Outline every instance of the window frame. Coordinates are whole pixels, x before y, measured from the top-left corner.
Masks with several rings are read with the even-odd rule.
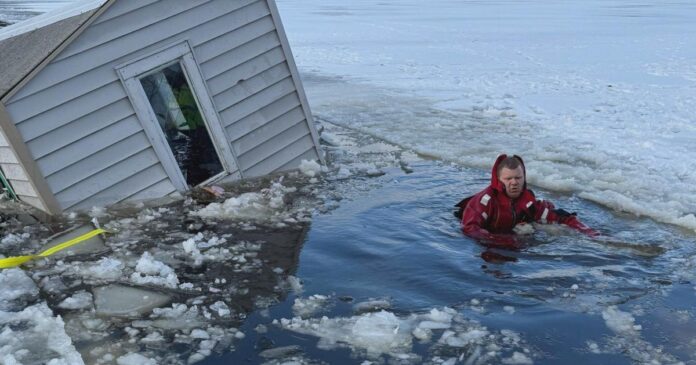
[[[129,99],[156,154],[160,160],[165,171],[178,191],[187,191],[189,187],[153,110],[142,86],[140,79],[170,66],[175,63],[179,63],[193,95],[205,124],[208,133],[224,170],[220,173],[195,186],[205,185],[238,171],[238,165],[225,130],[208,91],[201,72],[187,41],[183,41],[169,46],[142,57],[116,67],[116,71],[125,89]]]

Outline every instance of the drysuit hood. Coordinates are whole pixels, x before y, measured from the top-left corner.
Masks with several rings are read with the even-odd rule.
[[[491,186],[497,191],[498,191],[504,194],[505,190],[504,186],[500,180],[497,172],[499,166],[502,161],[509,156],[505,154],[500,154],[496,160],[492,168],[491,179]],[[511,156],[519,161],[523,169],[523,173],[525,177],[525,181],[523,187],[523,191],[527,189],[526,180],[526,169],[522,158],[516,155]]]

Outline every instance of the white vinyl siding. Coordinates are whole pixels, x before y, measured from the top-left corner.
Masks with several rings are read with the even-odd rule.
[[[102,203],[111,204],[125,200],[166,195],[176,190],[155,154],[115,70],[118,66],[149,55],[171,44],[186,41],[191,47],[232,151],[237,155],[239,171],[235,176],[257,176],[284,169],[297,168],[292,163],[301,156],[317,159],[317,154],[307,153],[306,142],[311,133],[293,78],[269,5],[265,0],[191,0],[185,1],[117,0],[74,41],[7,101],[6,108],[62,209],[79,209]],[[0,146],[0,160],[6,154]]]
[[[7,141],[3,133],[0,130],[0,168],[3,172],[5,177],[10,184],[18,198],[28,204],[45,211],[46,207],[39,198],[36,190],[29,180],[25,170],[19,162],[14,152]]]

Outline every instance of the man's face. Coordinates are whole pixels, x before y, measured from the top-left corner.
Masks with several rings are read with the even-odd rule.
[[[511,169],[504,167],[500,170],[499,179],[503,184],[505,188],[506,195],[511,198],[514,199],[520,196],[525,182],[524,172],[521,166],[519,166],[515,169]]]

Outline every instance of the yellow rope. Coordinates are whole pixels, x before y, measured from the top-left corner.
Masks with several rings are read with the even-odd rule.
[[[34,255],[19,256],[0,259],[0,269],[16,267],[26,262],[36,258],[47,257],[81,242],[85,241],[98,235],[108,232],[100,228],[99,228],[60,244],[45,250],[38,254]]]

